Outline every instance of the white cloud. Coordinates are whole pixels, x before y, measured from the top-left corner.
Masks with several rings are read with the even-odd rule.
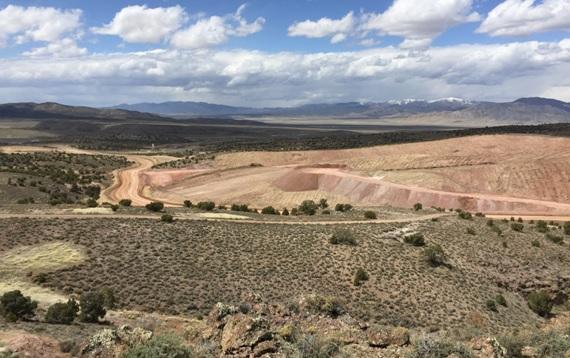
[[[50,7],[26,7],[9,5],[0,11],[0,47],[5,46],[12,41],[18,44],[37,41],[46,42],[58,42],[63,36],[76,35],[81,25],[81,19],[82,11],[77,9],[67,10],[58,9]]]
[[[472,0],[437,0],[427,1],[405,0],[395,0],[391,7],[381,14],[368,14],[363,22],[362,27],[363,30],[375,31],[382,35],[393,35],[405,38],[402,47],[427,47],[433,39],[450,28],[461,23],[479,21],[479,15],[472,11]]]
[[[78,47],[76,41],[70,38],[65,38],[55,42],[50,43],[43,47],[39,47],[23,53],[24,56],[35,57],[76,57],[81,56],[87,54],[87,49]]]
[[[172,7],[165,8],[161,7],[155,8],[149,8],[145,5],[126,6],[118,12],[110,23],[100,27],[96,27],[91,29],[95,34],[114,35],[119,36],[123,41],[131,43],[158,43],[183,26],[187,16],[183,8],[177,5]]]
[[[491,11],[476,32],[482,33],[486,33],[492,36],[519,36],[555,30],[570,30],[570,1],[566,0],[548,0],[538,3],[534,0],[505,0]]]
[[[293,37],[298,36],[313,38],[331,37],[331,43],[338,43],[344,41],[354,30],[356,23],[353,12],[350,12],[341,19],[335,20],[328,18],[322,18],[316,21],[307,20],[295,23],[289,27],[288,34]]]
[[[245,9],[245,5],[241,5],[238,9],[235,14],[227,15],[222,17],[218,16],[214,16],[200,19],[195,23],[187,28],[177,32],[172,36],[171,43],[174,47],[184,49],[194,49],[205,48],[221,44],[225,42],[231,37],[245,37],[255,33],[261,31],[265,22],[264,18],[260,17],[252,22],[247,22],[242,15]]]
[[[377,101],[394,98],[443,97],[464,97],[478,99],[510,99],[520,96],[539,95],[553,88],[567,88],[570,84],[562,73],[570,73],[570,39],[558,42],[519,42],[508,44],[476,45],[462,45],[431,48],[418,52],[392,47],[379,48],[359,51],[304,54],[286,52],[273,53],[245,50],[224,51],[207,49],[189,51],[177,50],[158,50],[134,53],[96,54],[70,58],[48,59],[25,58],[0,60],[0,92],[6,100],[38,100],[54,98],[65,102],[69,99],[90,104],[109,104],[150,100],[196,100],[244,105],[268,106],[297,104],[309,101],[339,101],[359,99]]]

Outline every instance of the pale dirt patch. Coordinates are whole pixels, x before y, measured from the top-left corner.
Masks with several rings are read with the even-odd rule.
[[[110,208],[100,207],[96,207],[94,208],[77,208],[72,210],[72,213],[77,214],[104,214],[108,215],[114,213],[112,209]]]
[[[33,284],[26,275],[31,272],[34,274],[51,271],[81,263],[85,259],[85,255],[78,249],[64,242],[54,242],[46,244],[34,246],[26,246],[18,247],[0,254],[0,294],[12,290],[19,290],[43,304],[51,304],[56,302],[66,300],[65,296],[56,293],[48,289]]]
[[[220,213],[200,213],[196,215],[201,218],[212,219],[222,219],[241,220],[249,220],[250,218],[246,216],[232,214]]]

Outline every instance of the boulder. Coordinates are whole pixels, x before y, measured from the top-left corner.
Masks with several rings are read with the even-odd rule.
[[[253,318],[243,314],[239,313],[229,317],[223,329],[222,334],[221,345],[223,354],[235,354],[241,352],[247,353],[254,350],[258,344],[272,339],[273,333],[268,329],[269,327],[268,322],[264,319],[259,317]]]

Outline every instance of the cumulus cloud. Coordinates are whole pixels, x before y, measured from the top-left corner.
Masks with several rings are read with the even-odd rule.
[[[353,12],[350,12],[341,19],[335,20],[328,18],[322,18],[316,21],[308,20],[295,23],[288,28],[288,34],[293,37],[298,36],[313,38],[331,37],[331,43],[338,43],[344,41],[354,30],[356,22]]]
[[[91,29],[95,34],[114,35],[119,36],[123,41],[131,43],[157,43],[161,41],[184,25],[187,15],[181,6],[149,8],[145,5],[126,6],[118,12],[111,22],[101,27],[95,27]]]
[[[386,47],[359,51],[304,54],[287,52],[273,53],[245,50],[222,51],[210,49],[188,51],[172,49],[141,52],[89,55],[54,60],[29,58],[0,60],[0,93],[21,93],[22,88],[30,89],[27,93],[42,92],[37,96],[57,96],[58,91],[72,93],[75,99],[81,98],[87,103],[96,99],[101,104],[114,104],[119,98],[124,102],[182,99],[260,106],[285,105],[319,101],[337,101],[357,99],[379,101],[393,98],[462,96],[479,99],[484,98],[501,99],[507,96],[538,95],[550,88],[568,88],[568,80],[558,74],[570,71],[570,40],[556,42],[519,42],[508,44],[462,45],[430,48],[420,53],[395,47]],[[530,82],[532,91],[528,92]]]
[[[43,42],[56,42],[65,36],[73,35],[76,36],[81,24],[82,11],[77,9],[67,10],[58,9],[51,7],[26,7],[9,5],[0,11],[0,47],[5,46],[12,41],[18,44],[40,41]]]
[[[75,40],[70,38],[65,38],[54,42],[50,43],[46,46],[42,47],[34,48],[31,50],[23,53],[24,56],[33,57],[76,57],[81,56],[87,54],[87,48],[79,48]]]
[[[381,35],[389,35],[400,36],[404,38],[403,47],[427,47],[433,39],[450,28],[461,23],[479,21],[480,15],[472,11],[472,0],[436,0],[432,1],[396,0],[391,7],[381,14],[368,14],[363,21],[362,29],[377,32]]]
[[[245,9],[245,5],[241,5],[235,13],[221,17],[222,16],[213,16],[206,18],[199,19],[198,21],[187,28],[179,31],[174,34],[170,42],[174,47],[184,49],[195,49],[204,48],[221,44],[225,42],[231,37],[245,37],[255,33],[261,31],[265,22],[264,17],[258,17],[255,21],[249,22],[242,16]]]
[[[486,33],[492,36],[519,36],[555,30],[570,30],[570,2],[567,0],[548,0],[538,3],[534,0],[505,0],[491,11],[477,30],[480,33]]]

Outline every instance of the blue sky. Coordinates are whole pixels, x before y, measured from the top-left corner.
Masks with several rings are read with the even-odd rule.
[[[566,79],[570,64],[570,0],[433,0],[429,1],[401,0],[378,1],[370,0],[252,0],[130,1],[44,0],[14,1],[0,0],[0,23],[7,23],[0,32],[0,93],[5,101],[52,100],[73,104],[106,105],[122,102],[177,100],[194,100],[243,105],[291,105],[314,102],[354,101],[381,101],[390,99],[456,97],[475,99],[508,100],[521,96],[541,95],[570,100],[570,83]]]

